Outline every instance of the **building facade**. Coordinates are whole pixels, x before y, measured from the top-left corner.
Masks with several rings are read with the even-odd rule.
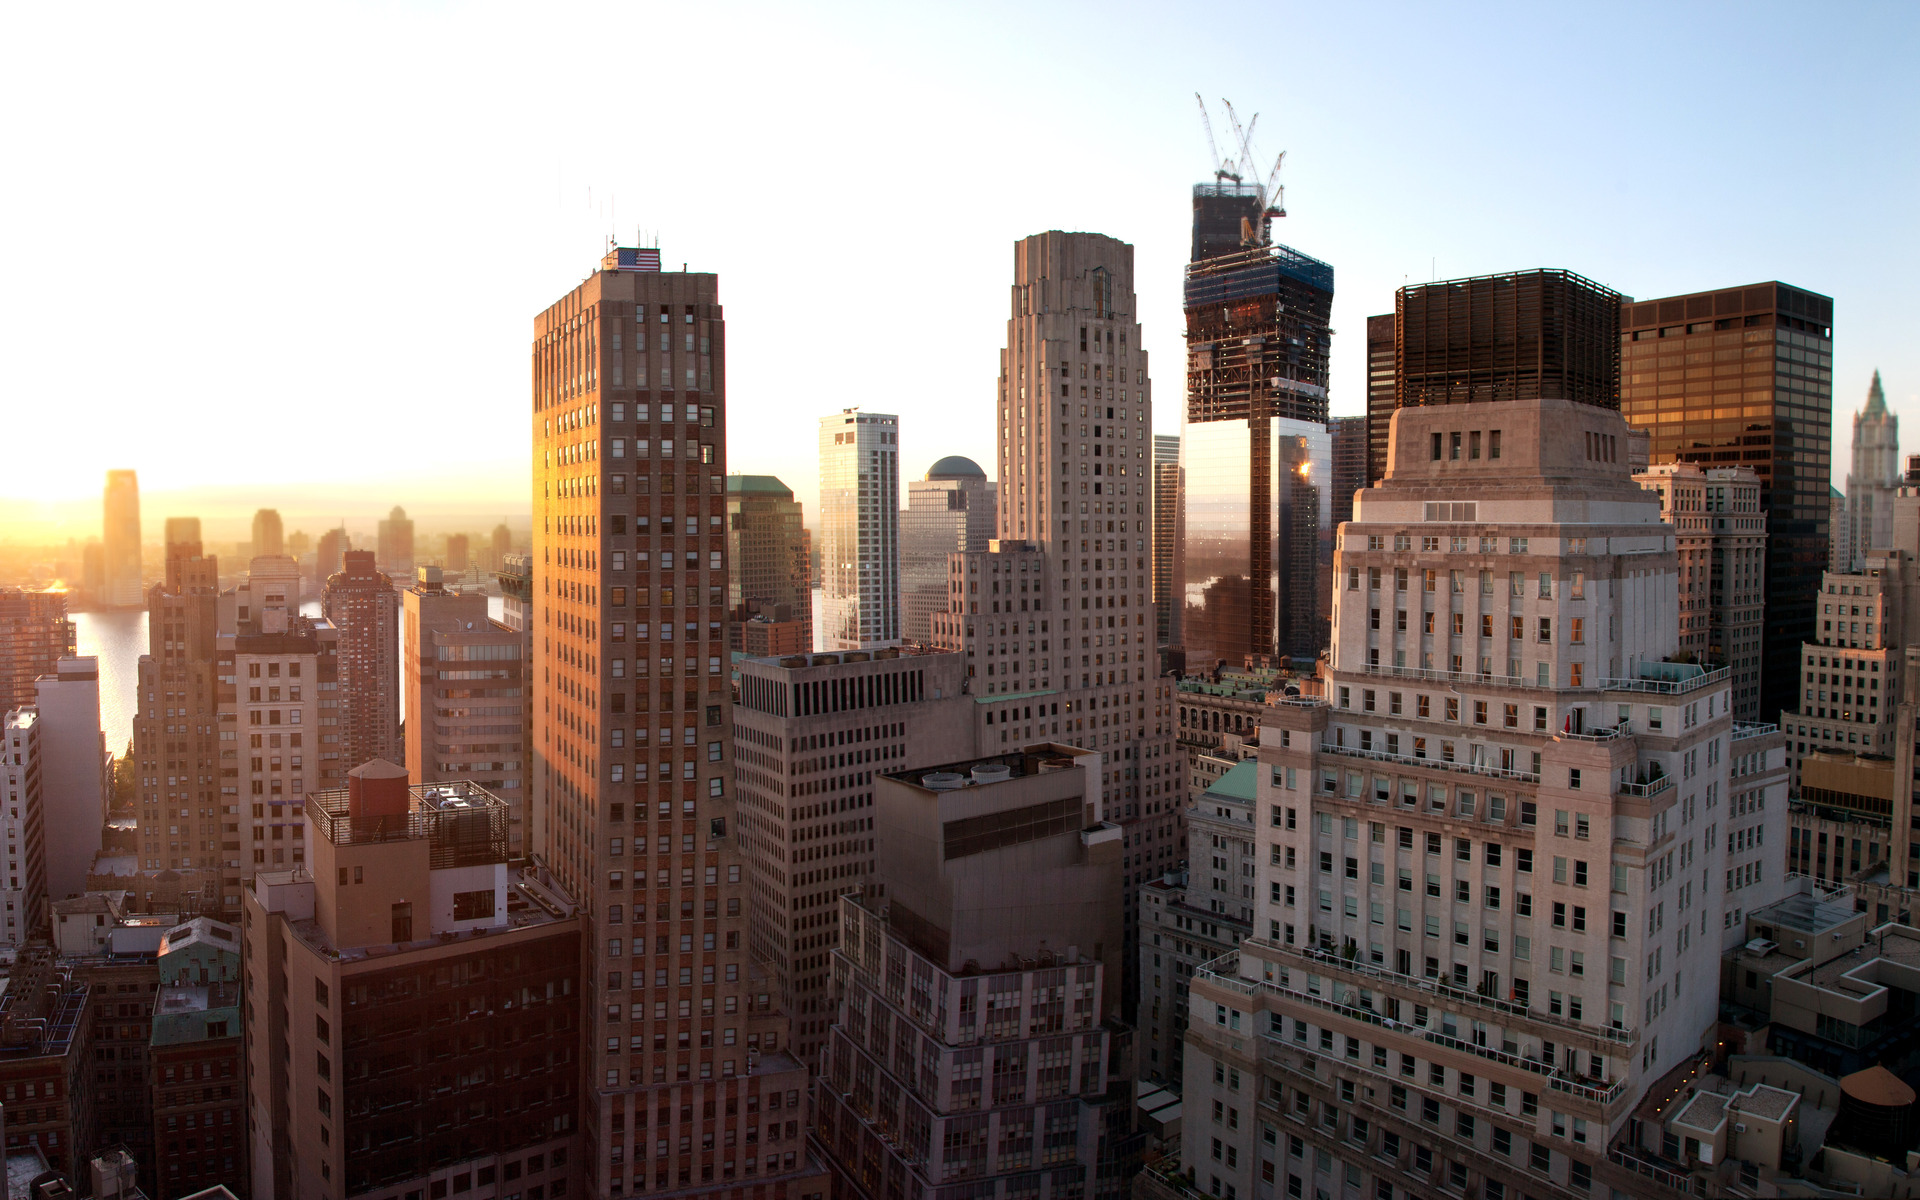
[[[1368,468],[1367,486],[1377,483],[1385,474],[1388,462],[1391,418],[1395,407],[1395,356],[1396,352],[1395,313],[1368,316],[1366,326],[1368,375],[1366,399]]]
[[[322,613],[338,632],[340,746],[347,771],[374,758],[404,764],[405,750],[401,732],[399,642],[399,596],[389,575],[376,568],[373,551],[344,550],[341,570],[327,577],[322,599]]]
[[[40,749],[45,761],[40,781],[45,839],[45,888],[51,898],[58,899],[84,892],[88,873],[101,846],[111,792],[111,760],[101,729],[98,657],[64,658],[35,682],[34,708],[38,715]]]
[[[1368,444],[1367,418],[1363,415],[1331,418],[1327,424],[1331,440],[1333,529],[1351,519],[1355,492],[1367,486]]]
[[[791,1045],[802,1061],[815,1068],[836,1008],[831,998],[831,953],[839,943],[838,897],[875,886],[874,777],[878,773],[948,762],[976,752],[975,700],[966,694],[963,656],[887,649],[741,660],[734,718],[736,785],[739,793],[741,844],[750,866],[750,949],[779,982],[794,1023]]]
[[[525,732],[531,688],[524,633],[489,617],[487,596],[480,591],[450,592],[442,585],[439,568],[425,567],[403,597],[402,652],[407,719],[405,753],[409,778],[414,785],[468,780],[479,784],[508,805],[508,850],[517,857],[528,854],[527,826],[529,753]]]
[[[898,417],[851,408],[820,419],[819,431],[821,564],[821,634],[824,650],[860,649],[900,639],[900,583]]]
[[[167,931],[157,954],[157,990],[151,997],[147,1076],[138,1081],[151,1097],[151,1176],[157,1196],[188,1196],[208,1187],[223,1186],[241,1198],[248,1195],[249,1171],[242,1028],[240,932],[235,926],[200,917]]]
[[[144,600],[140,506],[137,472],[130,470],[110,470],[107,475],[103,499],[103,536],[105,583],[103,601],[111,607],[138,607]]]
[[[802,623],[800,651],[812,650],[812,620],[811,569],[807,554],[802,508],[788,487],[774,476],[727,476],[728,595],[733,650],[743,649],[742,624],[760,615],[763,608],[785,606],[791,619]]]
[[[1841,569],[1855,569],[1865,555],[1893,546],[1893,497],[1903,482],[1898,445],[1898,417],[1887,409],[1879,372],[1874,372],[1864,409],[1854,415],[1851,466],[1847,476],[1845,540],[1853,559]]]
[[[1403,408],[1394,416],[1391,469],[1342,531],[1327,699],[1289,699],[1269,708],[1261,739],[1257,860],[1267,863],[1253,933],[1236,952],[1197,971],[1191,984],[1182,1154],[1198,1192],[1258,1196],[1266,1178],[1293,1192],[1378,1195],[1592,1193],[1652,1194],[1634,1172],[1629,1116],[1652,1084],[1710,1043],[1718,1002],[1732,723],[1728,672],[1669,662],[1678,644],[1674,535],[1611,452],[1627,431],[1616,412],[1578,401],[1537,399]],[[1452,457],[1455,440],[1500,453]],[[1419,552],[1413,537],[1445,539]]]
[[[76,654],[75,627],[67,614],[67,594],[60,592],[33,592],[12,588],[0,588],[0,712],[33,703],[36,679],[55,670],[55,664]]]
[[[1832,299],[1773,281],[1759,284],[1620,304],[1621,408],[1629,423],[1651,433],[1651,462],[1679,461],[1750,466],[1762,480],[1761,506],[1768,514],[1766,620],[1770,634],[1763,657],[1761,711],[1769,714],[1794,707],[1799,683],[1801,644],[1815,639],[1818,580],[1829,559],[1832,429]]]
[[[1675,527],[1680,581],[1680,650],[1698,661],[1728,666],[1732,672],[1735,716],[1745,721],[1759,717],[1761,664],[1764,648],[1766,513],[1761,509],[1759,477],[1747,467],[1705,468],[1689,463],[1661,463],[1634,474],[1635,480],[1661,498],[1663,520]]]
[[[0,820],[7,836],[6,871],[0,901],[4,903],[5,943],[15,948],[41,933],[47,920],[48,895],[45,881],[46,835],[43,793],[44,758],[41,748],[39,712],[30,706],[0,714],[0,784],[7,807]]]
[[[947,608],[948,556],[956,552],[987,550],[987,543],[997,535],[996,487],[976,463],[961,456],[950,456],[937,461],[923,479],[908,483],[908,506],[900,515],[900,586],[903,616],[901,638],[912,642],[931,643],[931,615]]]
[[[668,1191],[736,1196],[757,1188],[761,1200],[818,1200],[824,1176],[785,1121],[805,1122],[806,1071],[785,1049],[788,1025],[748,954],[746,863],[739,848],[726,630],[726,330],[715,274],[659,272],[657,251],[617,248],[596,271],[536,317],[532,353],[534,675],[544,695],[534,714],[535,792],[541,856],[582,909],[581,1010],[588,1026],[582,1160],[571,1176],[588,1198]],[[761,1122],[778,1097],[783,1118],[775,1132]]]
[[[1181,494],[1180,481],[1180,440],[1178,435],[1155,435],[1153,439],[1152,482],[1153,508],[1151,529],[1152,567],[1152,597],[1155,615],[1155,647],[1162,650],[1177,644],[1177,579],[1175,571]]]

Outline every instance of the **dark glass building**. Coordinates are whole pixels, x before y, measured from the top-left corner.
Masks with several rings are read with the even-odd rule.
[[[1332,520],[1335,528],[1352,519],[1354,492],[1371,484],[1368,472],[1369,453],[1368,420],[1366,416],[1333,417],[1328,423],[1332,457]]]
[[[1395,406],[1395,314],[1388,313],[1368,317],[1366,326],[1368,375],[1366,417],[1366,486],[1371,486],[1383,479],[1387,471],[1391,417]]]
[[[1832,298],[1774,282],[1619,304],[1622,412],[1630,424],[1650,433],[1652,462],[1681,461],[1710,466],[1744,465],[1753,468],[1762,483],[1762,507],[1768,514],[1766,624],[1760,710],[1764,715],[1798,709],[1800,644],[1816,640],[1815,599],[1827,561],[1830,520],[1832,408]]]

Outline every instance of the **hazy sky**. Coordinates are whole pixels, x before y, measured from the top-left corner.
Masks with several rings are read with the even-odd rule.
[[[1844,480],[1850,423],[1875,365],[1920,447],[1920,254],[1915,247],[1917,7],[1911,4],[1394,5],[1320,2],[1278,5],[452,5],[11,5],[2,19],[5,187],[0,187],[0,536],[95,532],[104,470],[138,468],[150,533],[169,512],[247,513],[260,504],[370,518],[399,502],[418,516],[526,511],[528,351],[533,316],[594,267],[610,234],[656,238],[669,267],[718,271],[729,324],[732,470],[781,475],[813,509],[816,417],[854,403],[902,415],[903,475],[957,452],[991,467],[992,395],[1016,238],[1050,228],[1101,231],[1133,242],[1160,432],[1177,432],[1181,385],[1179,278],[1187,248],[1190,185],[1212,171],[1192,93],[1261,113],[1256,146],[1287,155],[1287,209],[1275,237],[1335,265],[1333,411],[1363,408],[1365,321],[1407,280],[1562,266],[1638,297],[1777,279],[1835,296],[1836,483]]]

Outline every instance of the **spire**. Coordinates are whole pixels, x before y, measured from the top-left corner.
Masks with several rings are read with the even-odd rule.
[[[1867,403],[1862,415],[1869,417],[1884,417],[1888,414],[1879,372],[1875,369],[1868,393]]]

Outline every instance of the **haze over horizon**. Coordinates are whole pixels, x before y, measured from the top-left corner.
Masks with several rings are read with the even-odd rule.
[[[778,475],[816,513],[816,418],[851,404],[901,414],[904,478],[953,453],[994,469],[990,413],[1015,239],[1048,228],[1097,230],[1132,242],[1160,433],[1178,432],[1183,364],[1180,294],[1192,186],[1213,170],[1193,99],[1224,97],[1260,118],[1254,144],[1263,163],[1286,148],[1287,216],[1274,237],[1335,266],[1333,412],[1359,413],[1364,399],[1364,325],[1401,283],[1551,265],[1641,297],[1778,279],[1835,297],[1835,448],[1879,367],[1894,411],[1920,416],[1920,364],[1908,278],[1919,265],[1909,210],[1920,166],[1880,131],[1911,127],[1919,104],[1898,70],[1863,70],[1858,45],[1895,64],[1916,44],[1912,8],[1852,5],[1827,22],[1801,22],[1787,5],[1751,6],[1733,23],[1711,7],[1483,8],[1479,20],[1421,7],[1300,6],[1268,10],[1285,47],[1148,7],[650,10],[581,7],[572,21],[496,4],[462,10],[360,4],[327,9],[117,10],[111,22],[54,6],[16,15],[23,54],[0,91],[16,113],[18,180],[0,206],[13,230],[0,332],[16,397],[34,397],[42,419],[17,427],[0,482],[0,538],[30,541],[97,535],[104,471],[139,470],[147,524],[197,514],[212,532],[263,507],[375,519],[396,503],[416,517],[527,512],[527,355],[534,315],[595,267],[608,239],[658,242],[667,267],[718,272],[729,325],[730,471]],[[592,44],[650,47],[632,119],[568,118],[554,107]],[[93,73],[115,76],[143,104],[69,84]],[[1551,70],[1571,59],[1606,65],[1604,73]],[[310,54],[262,53],[298,41]]]

